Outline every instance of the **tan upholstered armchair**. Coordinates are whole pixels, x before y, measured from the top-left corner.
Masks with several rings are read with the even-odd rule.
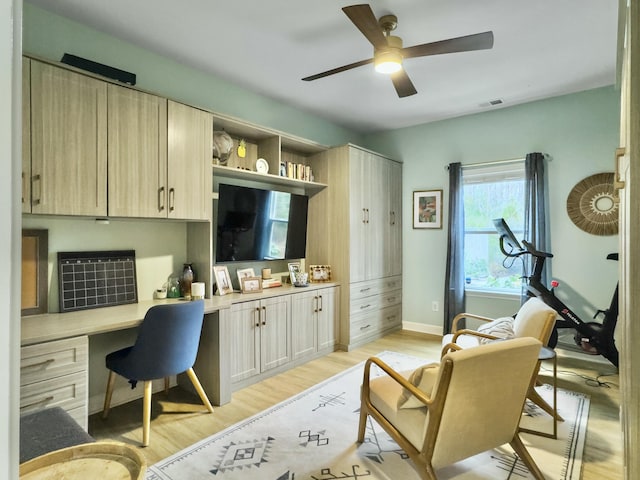
[[[537,339],[544,345],[548,344],[558,313],[538,298],[529,298],[520,308],[514,318],[494,319],[469,313],[462,313],[457,315],[452,322],[452,333],[443,336],[443,347],[453,342],[463,348],[475,347],[481,344],[501,338],[509,338],[532,337]],[[550,415],[560,421],[564,421],[545,400],[538,394],[534,388],[541,362],[538,362],[528,397]],[[481,326],[476,329],[466,328],[457,328],[463,319],[470,319]]]
[[[375,357],[369,359],[365,365],[358,436],[358,443],[364,441],[367,417],[371,415],[410,457],[423,480],[437,480],[436,470],[482,452],[509,443],[537,480],[544,480],[543,475],[524,446],[518,434],[518,428],[530,382],[537,364],[541,343],[533,338],[521,338],[502,342],[496,342],[469,349],[462,349],[452,344],[452,351],[444,355],[439,366],[428,365],[411,372],[400,374]],[[375,363],[386,373],[377,378],[371,379],[371,368]]]

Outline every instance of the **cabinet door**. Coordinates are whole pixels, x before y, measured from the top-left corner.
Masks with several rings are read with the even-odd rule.
[[[367,259],[370,248],[368,235],[369,231],[368,226],[370,215],[369,195],[371,172],[370,165],[367,161],[368,153],[359,149],[351,147],[349,151],[349,179],[350,237],[350,282],[362,281],[367,279]]]
[[[246,303],[234,304],[230,310],[231,319],[230,346],[230,379],[232,383],[251,377],[260,373],[260,306],[259,302],[244,302]]]
[[[195,108],[175,102],[168,101],[168,217],[173,218],[203,220],[211,220],[212,167],[212,150],[213,118],[211,114]]]
[[[390,173],[390,161],[370,152],[367,159],[367,169],[370,173],[369,184],[367,189],[368,195],[367,203],[368,207],[367,234],[366,239],[368,249],[365,262],[366,280],[379,278],[385,275],[387,245],[385,243],[389,222],[389,201],[388,180]]]
[[[31,61],[31,94],[32,212],[38,214],[57,214],[103,216],[107,214],[107,83],[95,79],[36,61]]]
[[[22,212],[27,213],[31,212],[31,113],[30,90],[30,60],[24,57],[22,60]]]
[[[263,372],[284,364],[290,361],[291,357],[290,295],[261,300],[261,324],[260,328],[261,338],[261,363]]]
[[[320,350],[334,346],[336,342],[337,331],[337,327],[339,316],[339,300],[337,297],[338,288],[332,287],[318,290],[316,303],[317,309],[317,349]]]
[[[291,302],[292,343],[293,360],[311,355],[317,351],[317,314],[319,307],[318,291],[314,290],[292,295]]]
[[[389,161],[389,170],[387,191],[389,192],[388,199],[388,221],[386,226],[386,230],[384,246],[385,256],[385,276],[393,276],[402,274],[402,164],[393,161]]]
[[[109,215],[158,218],[167,216],[166,200],[167,192],[167,100],[159,97],[116,85],[108,85],[108,169]]]

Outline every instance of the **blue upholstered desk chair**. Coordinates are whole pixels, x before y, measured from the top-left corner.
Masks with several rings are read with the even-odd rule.
[[[152,380],[164,378],[166,387],[166,380],[170,376],[186,372],[202,401],[209,411],[214,411],[193,369],[198,349],[204,314],[203,300],[154,306],[149,309],[141,325],[134,345],[111,353],[106,356],[106,367],[110,370],[104,404],[103,419],[108,416],[116,373],[128,379],[134,388],[137,381],[144,381],[143,420],[143,447],[149,444],[149,435],[152,389]]]

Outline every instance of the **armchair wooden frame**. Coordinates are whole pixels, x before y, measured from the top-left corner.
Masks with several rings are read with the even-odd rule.
[[[453,318],[451,330],[453,334],[451,342],[455,343],[458,338],[462,335],[467,335],[490,340],[502,340],[499,337],[474,330],[466,328],[458,330],[458,323],[463,319],[472,319],[487,323],[496,319],[471,313],[460,313]],[[540,359],[536,366],[535,373],[527,396],[530,400],[541,408],[556,421],[564,422],[564,420],[551,405],[548,404],[538,393],[534,387],[541,384],[538,378],[541,363]],[[546,317],[542,330],[536,338],[541,341],[543,345],[547,345],[555,324],[556,318],[556,312],[550,313]]]
[[[449,392],[449,388],[453,373],[453,362],[448,358],[444,358],[440,366],[439,378],[435,395],[431,396],[416,387],[405,378],[377,357],[372,357],[365,362],[361,399],[361,407],[357,439],[358,443],[364,442],[367,420],[370,415],[399,445],[414,463],[416,469],[422,480],[438,480],[432,462],[432,458],[438,437],[443,413]],[[376,365],[403,388],[407,390],[428,409],[428,424],[422,447],[419,451],[372,403],[370,385],[372,365]],[[544,476],[525,447],[516,429],[509,444],[537,480],[544,480]],[[453,344],[447,344],[443,350],[443,356],[452,351],[462,350],[460,346]]]

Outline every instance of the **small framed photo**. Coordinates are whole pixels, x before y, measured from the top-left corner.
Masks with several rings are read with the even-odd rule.
[[[429,190],[427,191],[413,191],[413,229],[442,229],[442,198],[443,190]]]
[[[241,281],[241,285],[242,293],[255,293],[262,292],[262,281],[261,277],[252,276],[254,277],[243,277]]]
[[[227,266],[214,266],[213,269],[216,282],[217,286],[217,292],[220,296],[228,294],[233,292],[231,280]]]
[[[309,277],[310,281],[314,283],[319,282],[327,282],[331,281],[331,267],[328,265],[309,265]]]
[[[288,268],[290,275],[290,280],[293,285],[297,282],[297,276],[301,271],[301,266],[299,262],[295,262],[291,263],[288,263]]]
[[[253,268],[247,268],[243,269],[238,269],[236,273],[237,275],[239,287],[242,288],[242,280],[245,278],[254,277],[256,276]]]

